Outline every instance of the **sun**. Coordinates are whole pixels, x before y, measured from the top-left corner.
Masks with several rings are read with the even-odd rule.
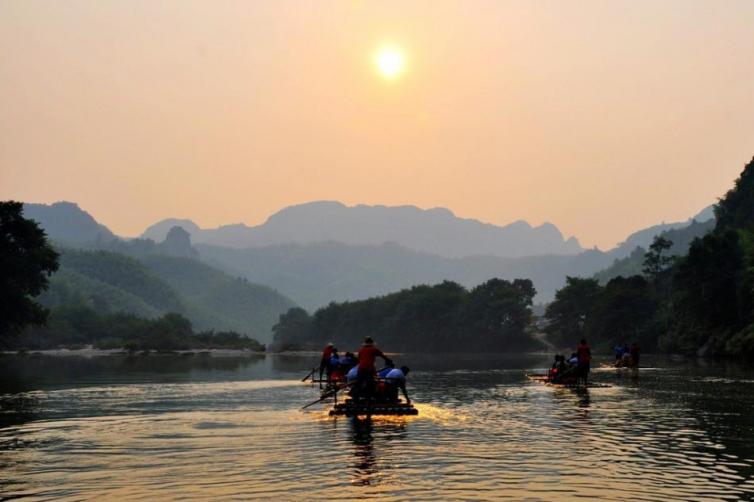
[[[405,58],[401,50],[396,47],[384,47],[377,51],[375,58],[375,62],[378,72],[385,78],[389,80],[393,80],[400,76],[404,72],[405,66]]]

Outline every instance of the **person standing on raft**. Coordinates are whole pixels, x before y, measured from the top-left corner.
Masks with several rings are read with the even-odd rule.
[[[591,347],[587,344],[586,339],[582,339],[576,349],[577,357],[578,355],[577,378],[583,379],[584,386],[586,386],[590,370],[591,356]]]
[[[376,368],[375,363],[377,357],[381,358],[385,361],[386,365],[392,365],[392,361],[383,354],[381,350],[377,348],[372,338],[368,336],[365,340],[358,353],[357,380],[356,386],[361,395],[372,396],[374,393]]]
[[[329,343],[322,351],[321,359],[319,369],[319,373],[320,387],[322,387],[321,380],[322,382],[323,373],[327,372],[327,377],[329,382],[330,372],[330,364],[332,356],[336,352],[333,343]]]

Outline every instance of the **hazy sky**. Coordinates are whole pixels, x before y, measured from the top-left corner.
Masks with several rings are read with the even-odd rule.
[[[501,225],[521,218],[537,224],[548,220],[586,245],[611,246],[635,229],[660,222],[686,218],[721,196],[754,153],[754,0],[510,1],[345,2],[309,1],[128,1],[0,0],[0,198],[34,202],[75,201],[121,235],[138,235],[147,225],[166,217],[190,217],[203,226],[240,222],[256,224],[286,205],[321,199],[357,203],[448,207],[459,215]],[[391,82],[377,75],[373,53],[385,43],[401,47],[406,61],[406,72]]]

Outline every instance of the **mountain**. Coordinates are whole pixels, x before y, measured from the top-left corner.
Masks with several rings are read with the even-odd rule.
[[[289,244],[257,248],[237,249],[199,244],[195,246],[203,260],[234,275],[240,275],[254,282],[271,285],[303,307],[311,310],[335,301],[359,300],[390,293],[419,284],[435,284],[447,279],[471,288],[493,277],[505,279],[530,278],[539,292],[537,301],[549,301],[568,275],[591,275],[613,262],[611,256],[598,251],[589,251],[576,255],[560,255],[518,258],[485,257],[449,258],[416,251],[391,243],[374,246],[365,245],[357,246],[334,242],[325,242],[305,245]]]
[[[692,238],[703,233],[715,222],[697,223],[695,217],[686,222],[657,225],[634,233],[621,245],[608,252],[592,250],[573,255],[550,255],[519,257],[475,256],[451,258],[414,250],[394,243],[375,245],[351,245],[335,241],[305,244],[287,244],[241,249],[203,244],[195,245],[202,259],[234,275],[240,275],[252,281],[274,287],[305,308],[312,310],[323,306],[332,301],[352,301],[383,295],[419,284],[434,284],[447,280],[455,281],[469,289],[493,277],[505,279],[530,278],[538,291],[536,302],[550,302],[556,291],[564,285],[567,276],[589,277],[618,263],[612,272],[620,271],[622,265],[632,270],[636,263],[643,261],[643,251],[635,252],[641,246],[648,246],[656,236],[664,232],[677,242],[678,249],[687,247]]]
[[[714,219],[714,206],[709,206],[695,216],[684,222],[664,223],[640,230],[632,234],[614,249],[610,251],[611,255],[617,259],[625,258],[634,252],[638,248],[648,249],[655,237],[674,230],[683,229],[699,223],[707,223],[713,226],[715,225],[708,223]],[[680,236],[675,236],[677,241]],[[688,248],[687,244],[683,251]]]
[[[241,224],[221,226],[215,229],[201,229],[189,220],[168,219],[151,226],[141,236],[156,241],[162,241],[171,227],[179,226],[191,234],[192,240],[197,243],[236,248],[261,247],[284,244],[308,244],[332,241],[350,245],[378,245],[393,242],[412,250],[454,258],[481,255],[516,257],[539,255],[574,255],[584,250],[575,238],[565,239],[557,228],[549,222],[535,228],[522,220],[502,227],[457,217],[449,209],[439,208],[425,210],[412,206],[393,207],[360,205],[349,207],[339,202],[319,201],[288,207],[271,216],[264,224],[252,227]]]
[[[117,238],[106,226],[100,224],[88,213],[79,208],[77,204],[70,202],[57,202],[51,205],[27,203],[24,204],[24,216],[38,222],[45,230],[51,239],[68,243],[81,243],[86,242],[109,241]]]
[[[689,226],[662,231],[655,235],[665,238],[673,243],[667,254],[671,256],[682,256],[686,255],[693,240],[704,236],[715,228],[715,220],[711,219],[699,223],[695,218]],[[623,258],[616,258],[612,265],[606,269],[599,272],[594,276],[603,284],[618,276],[628,277],[642,274],[643,264],[648,245],[637,245],[629,255]]]
[[[182,314],[190,320],[196,330],[229,330],[248,335],[263,343],[271,341],[271,329],[280,315],[296,304],[268,287],[250,284],[247,280],[233,277],[191,258],[154,255],[136,258],[106,251],[89,251],[60,248],[60,270],[51,277],[49,290],[40,296],[40,302],[50,308],[82,305],[103,313],[123,312],[146,318],[155,318],[170,312]]]

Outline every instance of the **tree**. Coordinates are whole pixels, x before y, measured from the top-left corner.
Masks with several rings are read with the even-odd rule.
[[[46,322],[48,311],[32,300],[48,287],[48,277],[58,269],[58,255],[48,243],[45,233],[36,222],[22,217],[23,205],[19,201],[0,202],[0,340],[18,332],[27,325],[41,325]]]
[[[566,286],[558,291],[554,301],[547,307],[545,316],[549,323],[545,331],[553,342],[564,346],[573,344],[586,335],[586,331],[594,306],[602,291],[601,287],[596,279],[586,279],[574,277],[567,277]]]
[[[652,285],[643,277],[639,275],[626,278],[618,277],[610,281],[604,288],[595,303],[588,328],[587,335],[593,342],[610,345],[637,342],[646,349],[655,348],[657,336],[657,315],[658,305],[653,294]]]
[[[715,208],[715,213],[717,221],[716,231],[722,231],[726,229],[739,229],[754,230],[754,158],[745,167],[740,177],[736,180],[735,185],[718,204]]]
[[[303,308],[295,307],[288,310],[286,313],[280,314],[278,323],[274,325],[272,329],[274,342],[279,350],[285,350],[285,349],[306,341],[309,337],[311,330],[312,318]]]
[[[648,252],[644,255],[643,270],[644,274],[654,279],[658,277],[663,272],[669,268],[674,263],[674,257],[664,254],[673,247],[673,242],[661,236],[656,236]]]

